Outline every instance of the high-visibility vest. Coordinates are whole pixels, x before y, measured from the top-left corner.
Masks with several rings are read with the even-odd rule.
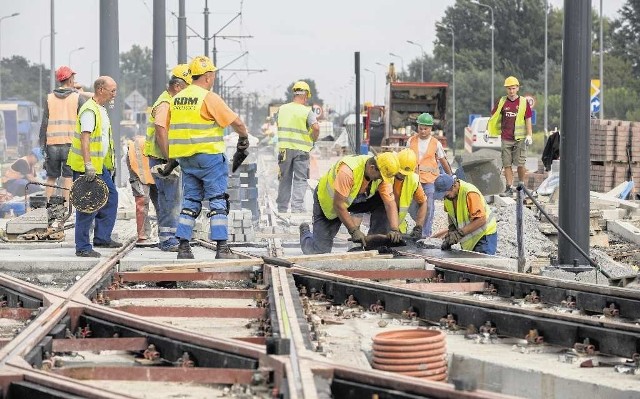
[[[398,212],[400,224],[399,227],[400,232],[405,233],[407,232],[407,224],[405,220],[407,214],[410,206],[413,200],[414,195],[420,183],[420,179],[417,173],[411,173],[405,177],[403,182],[402,187],[398,201]]]
[[[487,131],[490,137],[500,137],[502,129],[501,123],[502,121],[502,109],[508,97],[502,96],[495,111],[490,118],[487,125]],[[527,105],[526,99],[519,95],[519,101],[518,112],[515,121],[514,136],[517,141],[524,139],[526,136],[526,128],[525,117]]]
[[[91,98],[85,102],[78,112],[78,116],[76,122],[76,126],[69,153],[67,163],[75,172],[85,172],[85,165],[81,148],[81,133],[80,115],[86,110],[94,113],[95,119],[95,126],[90,135],[90,142],[89,146],[91,162],[98,174],[102,172],[104,166],[109,170],[113,170],[115,165],[115,156],[111,124],[108,129],[109,141],[108,149],[102,148],[102,126],[103,122],[98,104]]]
[[[151,174],[149,162],[149,158],[143,154],[143,150],[145,143],[145,137],[141,136],[137,136],[132,140],[128,140],[128,157],[131,168],[143,184],[156,184]]]
[[[71,144],[77,116],[79,97],[79,93],[73,92],[65,98],[59,98],[54,93],[50,93],[47,97],[47,103],[49,115],[46,133],[46,144],[50,145]]]
[[[278,111],[277,123],[278,127],[278,141],[280,149],[294,149],[309,152],[313,146],[313,141],[310,129],[307,128],[307,118],[311,108],[302,104],[291,102],[281,106]]]
[[[5,183],[12,180],[20,179],[25,177],[25,175],[20,172],[14,170],[14,169],[10,167],[3,171],[2,178],[2,182]],[[23,160],[29,164],[30,168],[31,168],[28,174],[33,175],[35,174],[35,171],[33,165],[30,165],[28,161],[28,155],[23,157],[18,160]],[[17,162],[16,160],[14,163]]]
[[[333,205],[333,201],[335,192],[334,187],[335,180],[340,166],[344,164],[352,170],[354,182],[350,192],[346,200],[347,207],[353,203],[358,194],[364,178],[366,163],[370,157],[367,155],[361,155],[359,156],[351,155],[344,157],[339,161],[326,173],[321,177],[318,183],[318,199],[321,207],[326,218],[330,220],[334,219],[338,217]],[[372,197],[376,192],[381,180],[379,179],[371,182],[370,192],[366,193],[367,198]]]
[[[472,184],[459,180],[460,186],[457,198],[455,213],[453,207],[453,201],[449,199],[445,198],[444,203],[445,210],[456,227],[461,229],[472,221],[470,215],[467,205],[467,194],[473,192],[479,195],[483,204],[486,217],[485,224],[472,232],[466,234],[460,242],[462,249],[472,251],[480,239],[484,236],[496,233],[497,229],[497,224],[494,216],[479,190]]]
[[[148,120],[146,132],[146,136],[143,154],[146,156],[151,156],[155,158],[161,159],[165,158],[156,141],[155,128],[155,118],[153,113],[158,105],[164,102],[170,104],[172,96],[165,90],[157,99],[151,108],[151,112]]]
[[[190,85],[171,99],[171,118],[168,135],[169,143],[169,157],[173,159],[190,156],[198,153],[211,154],[217,154],[224,153],[226,147],[223,140],[224,130],[214,121],[203,119],[200,112],[205,98],[209,91],[197,85]]]
[[[417,167],[421,183],[433,183],[439,175],[440,171],[439,170],[437,156],[438,140],[432,136],[425,153],[421,159],[419,159]],[[415,153],[417,158],[419,156],[419,138],[417,134],[408,139],[409,146]]]

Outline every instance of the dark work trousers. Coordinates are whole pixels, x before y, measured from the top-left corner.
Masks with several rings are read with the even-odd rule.
[[[342,224],[341,220],[337,217],[334,219],[327,219],[321,209],[316,188],[314,192],[313,215],[313,231],[301,237],[301,248],[304,254],[313,254],[330,253],[332,249],[333,241]],[[355,202],[347,208],[350,213],[355,214],[370,213],[370,226],[368,234],[386,234],[389,230],[389,225],[384,205],[378,191],[370,198],[361,202]]]
[[[304,201],[304,196],[308,187],[307,180],[309,176],[309,153],[304,151],[291,149],[284,149],[279,151],[278,164],[280,173],[279,178],[278,196],[276,200],[278,212],[287,212],[290,201],[292,212],[305,212]]]

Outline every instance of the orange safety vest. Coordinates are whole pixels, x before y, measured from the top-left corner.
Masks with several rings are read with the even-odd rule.
[[[439,175],[438,161],[436,157],[438,140],[432,136],[424,156],[419,160],[417,169],[420,179],[420,183],[433,183]],[[419,139],[417,135],[415,135],[409,138],[409,146],[419,157]]]
[[[50,93],[47,98],[49,116],[46,134],[46,144],[51,145],[70,144],[74,134],[77,116],[79,97],[79,93],[75,92],[64,98],[57,98],[54,93]]]
[[[149,158],[143,154],[143,151],[145,143],[145,136],[136,136],[134,140],[130,140],[128,146],[128,157],[131,168],[143,184],[156,184],[151,174],[149,162]]]
[[[16,171],[10,167],[8,169],[4,171],[2,177],[2,181],[3,183],[7,183],[9,181],[18,179],[27,178],[20,172]],[[35,171],[33,166],[29,165],[31,169],[30,170],[29,175],[35,175]],[[20,160],[23,160],[29,164],[27,157],[27,156],[20,158]]]

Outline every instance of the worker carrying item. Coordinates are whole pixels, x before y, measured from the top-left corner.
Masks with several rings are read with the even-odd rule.
[[[158,194],[155,182],[151,172],[149,158],[143,154],[145,143],[145,136],[138,135],[132,140],[128,140],[127,164],[129,171],[129,181],[135,201],[136,208],[137,246],[150,246],[152,243],[150,239],[152,232],[149,217],[149,202],[153,203],[156,213],[158,212]]]
[[[241,152],[249,147],[248,132],[244,123],[236,113],[232,111],[220,96],[210,91],[214,85],[216,67],[207,56],[196,56],[190,64],[193,83],[172,98],[169,115],[168,150],[169,158],[177,160],[181,167],[183,194],[182,207],[175,236],[180,240],[177,259],[194,259],[189,243],[192,238],[195,221],[202,209],[202,200],[208,200],[210,209],[207,213],[210,226],[209,239],[217,242],[216,251],[216,259],[233,259],[239,257],[231,252],[227,242],[228,236],[227,217],[230,205],[227,192],[228,166],[225,154],[224,129],[230,125],[238,135],[237,151]]]
[[[386,152],[373,157],[365,155],[352,155],[344,157],[330,168],[328,172],[321,177],[314,193],[313,216],[313,234],[308,224],[303,222],[300,226],[300,241],[303,254],[318,254],[331,252],[334,239],[343,223],[347,229],[353,242],[364,244],[365,235],[360,229],[359,223],[350,214],[371,213],[369,234],[386,234],[391,242],[396,243],[402,239],[398,224],[398,211],[392,192],[393,177],[399,172],[398,159],[394,153]]]
[[[417,159],[416,155],[412,149],[406,148],[397,153],[397,157],[399,162],[399,170],[395,177],[393,184],[393,195],[398,208],[399,231],[405,235],[407,232],[407,223],[405,219],[411,205],[415,204],[417,208],[416,224],[410,234],[412,238],[420,239],[423,235],[423,228],[422,224],[427,214],[427,198],[421,185],[419,176],[415,172],[417,165]]]
[[[278,158],[279,174],[279,180],[278,195],[276,200],[278,212],[287,213],[291,201],[292,212],[305,212],[304,197],[307,187],[307,180],[309,176],[309,153],[319,135],[319,126],[313,109],[305,104],[311,96],[311,89],[306,81],[298,81],[292,86],[293,97],[292,101],[279,107],[277,115],[277,123],[279,150]]]
[[[448,174],[441,174],[435,181],[435,199],[444,199],[444,207],[449,219],[449,227],[432,236],[438,238],[443,237],[442,250],[450,250],[452,245],[459,243],[462,249],[492,255],[496,254],[497,244],[497,225],[494,217],[483,196],[475,186]]]
[[[26,185],[31,182],[32,183],[40,182],[36,175],[35,166],[44,159],[42,152],[40,148],[33,148],[29,154],[16,160],[10,167],[3,172],[2,179],[2,186],[10,193],[15,196],[23,196],[42,191],[42,187],[37,185],[30,185],[27,189]]]

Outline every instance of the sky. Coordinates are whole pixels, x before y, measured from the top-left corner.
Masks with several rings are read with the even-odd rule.
[[[264,72],[246,72],[220,71],[221,79],[245,92],[259,92],[264,102],[273,97],[282,97],[289,84],[299,79],[310,78],[315,80],[320,97],[339,109],[344,107],[354,90],[354,52],[359,51],[363,73],[361,82],[364,99],[383,103],[386,66],[390,61],[400,68],[421,55],[421,47],[407,43],[408,39],[421,45],[426,53],[431,53],[435,36],[435,23],[443,17],[446,9],[454,4],[456,0],[352,0],[312,2],[297,0],[234,0],[218,1],[212,0],[208,2],[210,36],[218,31],[241,11],[242,15],[221,31],[219,35],[253,37],[240,39],[217,39],[218,59],[217,66],[222,67],[247,51],[249,52],[226,68],[260,70]],[[55,49],[55,67],[68,64],[77,72],[76,80],[86,86],[92,85],[99,72],[99,0],[54,0],[54,12],[56,32]],[[1,0],[0,18],[18,12],[18,16],[4,19],[0,24],[0,58],[20,55],[37,64],[41,60],[48,69],[50,62],[50,0],[29,0],[17,1]],[[152,0],[119,0],[120,53],[127,51],[135,44],[152,48]],[[187,34],[204,36],[204,0],[186,0]],[[167,36],[177,36],[177,19],[170,12],[178,13],[178,0],[166,0]],[[187,41],[188,59],[204,53],[204,41],[196,36]],[[626,0],[603,0],[603,7],[605,16],[615,17]],[[170,68],[177,63],[177,45],[175,37],[167,37],[167,63]],[[557,8],[564,6],[564,0],[550,0],[550,5]],[[599,10],[600,0],[592,0],[592,6]],[[214,47],[210,39],[209,51]]]

